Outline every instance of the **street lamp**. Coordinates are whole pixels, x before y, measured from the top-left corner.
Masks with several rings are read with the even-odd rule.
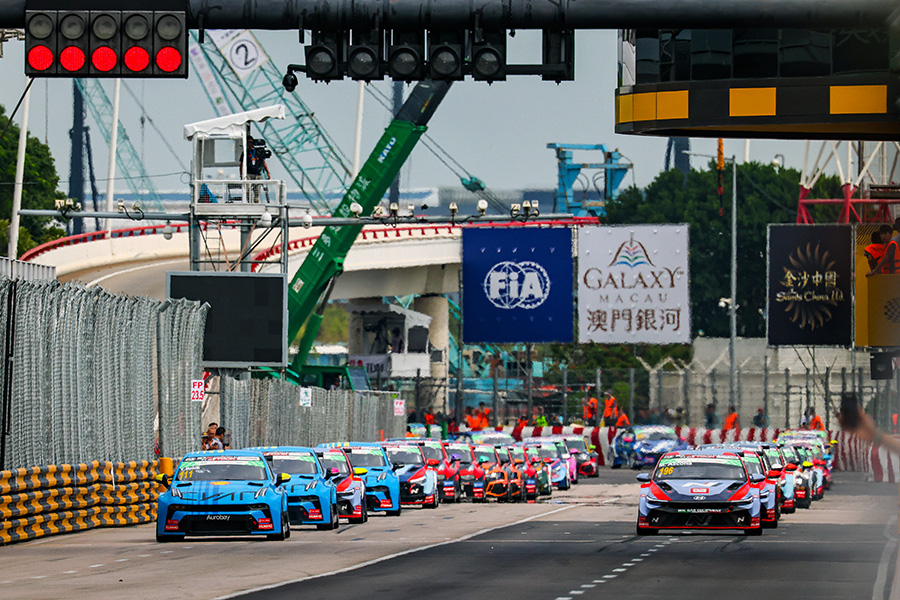
[[[775,154],[772,163],[776,168],[780,169],[784,167],[785,163],[785,159],[783,154],[777,153],[779,154]]]
[[[737,226],[736,211],[737,207],[736,180],[736,156],[726,159],[732,163],[732,196],[731,219],[731,255],[730,276],[731,298],[728,304],[730,323],[729,356],[730,363],[729,392],[730,405],[735,406],[736,373],[735,352],[736,328],[736,311],[737,307],[736,296],[737,266]],[[682,151],[686,155],[704,157],[716,160],[716,156],[697,153],[689,151]]]

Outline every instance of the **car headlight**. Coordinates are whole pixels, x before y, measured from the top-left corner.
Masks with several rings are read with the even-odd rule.
[[[462,475],[461,478],[462,480],[467,481],[472,481],[475,479],[474,475],[466,474],[468,475]]]

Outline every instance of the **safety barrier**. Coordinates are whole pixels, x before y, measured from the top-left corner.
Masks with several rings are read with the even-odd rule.
[[[53,465],[0,472],[0,545],[52,535],[102,527],[135,525],[155,520],[159,486],[153,479],[159,470],[158,461],[143,461],[120,463],[94,461],[90,464],[70,465]]]

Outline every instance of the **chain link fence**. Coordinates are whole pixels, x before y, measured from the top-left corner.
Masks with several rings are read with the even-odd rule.
[[[202,343],[207,307],[188,301],[159,302],[155,300],[113,295],[98,288],[54,281],[29,281],[0,277],[0,342],[3,352],[0,375],[3,384],[0,410],[0,469],[67,463],[75,464],[95,461],[125,461],[153,459],[158,428],[160,448],[170,455],[193,448],[193,433],[199,428],[199,413],[189,398],[190,380],[200,378]]]
[[[348,441],[373,441],[404,436],[406,431],[406,416],[394,414],[395,399],[401,398],[397,392],[326,390],[318,388],[303,388],[282,380],[272,379],[238,379],[222,376],[220,380],[220,420],[231,433],[231,448],[284,445],[313,446],[325,442]]]

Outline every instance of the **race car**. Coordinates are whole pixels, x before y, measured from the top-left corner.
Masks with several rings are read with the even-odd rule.
[[[468,443],[449,442],[444,444],[445,450],[451,456],[455,454],[459,456],[459,473],[462,490],[465,497],[475,502],[484,502],[485,472],[475,459],[472,448]]]
[[[594,450],[594,446],[588,446],[583,436],[575,434],[558,434],[550,437],[558,437],[563,440],[569,452],[575,459],[577,469],[576,473],[580,476],[595,478],[599,476],[598,461],[599,456]]]
[[[553,486],[551,481],[550,468],[541,455],[539,446],[527,446],[521,443],[516,445],[521,447],[525,453],[528,464],[532,470],[530,474],[534,477],[538,495],[544,495],[548,496],[552,495]]]
[[[426,464],[436,471],[440,502],[458,502],[463,494],[459,473],[459,455],[449,456],[441,440],[406,438],[391,441],[414,443],[420,446],[426,459]]]
[[[510,459],[509,468],[516,471],[516,475],[520,482],[517,484],[521,486],[519,498],[520,501],[535,501],[538,494],[537,474],[533,466],[531,465],[523,447],[515,445],[505,446],[505,451],[508,455]]]
[[[156,534],[157,542],[181,541],[187,536],[265,536],[271,540],[284,540],[290,536],[290,526],[288,514],[288,497],[283,487],[292,477],[280,472],[276,477],[260,451],[228,451],[196,452],[185,455],[172,478],[161,474],[156,479],[168,488],[158,499]]]
[[[563,460],[560,450],[554,442],[534,441],[525,441],[526,448],[532,447],[537,449],[543,461],[549,468],[551,484],[562,490],[570,489],[571,485],[568,463]]]
[[[434,469],[428,466],[421,447],[417,443],[384,443],[384,449],[390,463],[400,481],[400,501],[402,505],[421,505],[426,508],[436,508],[440,503],[437,486],[437,475]]]
[[[661,456],[668,452],[686,450],[691,446],[677,435],[672,427],[655,425],[645,426],[640,425],[619,430],[609,447],[609,463],[611,468],[616,469],[624,465],[634,469],[640,469],[647,466],[653,467]]]
[[[327,448],[338,447],[342,448],[349,458],[351,465],[355,468],[362,468],[367,471],[362,476],[365,483],[367,512],[384,512],[389,516],[399,516],[401,511],[400,490],[400,480],[393,470],[383,449],[378,443],[366,442],[321,443],[318,448]]]
[[[314,449],[303,447],[286,447],[262,448],[258,449],[270,463],[273,470],[278,473],[287,473],[291,475],[291,481],[283,486],[288,497],[288,512],[291,525],[316,525],[318,530],[333,530],[339,526],[336,486],[317,457]]]
[[[749,475],[741,458],[735,454],[723,451],[709,451],[690,450],[663,454],[652,473],[642,473],[636,476],[641,485],[636,534],[641,535],[655,535],[662,529],[737,530],[747,535],[761,535],[760,506],[760,493],[754,486],[765,480],[761,474]]]
[[[337,504],[339,516],[346,518],[351,524],[365,523],[368,519],[365,482],[362,478],[367,472],[366,468],[352,466],[347,455],[341,448],[317,448],[316,453],[327,474],[331,475],[336,487]]]
[[[794,474],[796,466],[788,463],[781,450],[775,444],[768,442],[759,444],[766,456],[772,470],[781,471],[777,481],[780,489],[781,509],[782,513],[787,514],[795,512],[794,499]]]
[[[486,476],[486,495],[499,501],[510,502],[514,500],[525,502],[525,487],[523,470],[520,465],[516,465],[505,447],[495,448],[495,453],[499,461],[496,465],[492,465]]]
[[[560,435],[552,436],[544,436],[528,438],[524,441],[527,443],[532,442],[546,442],[554,444],[557,448],[559,452],[558,457],[566,464],[569,478],[569,484],[578,484],[578,462],[577,457],[569,452],[566,442]]]

